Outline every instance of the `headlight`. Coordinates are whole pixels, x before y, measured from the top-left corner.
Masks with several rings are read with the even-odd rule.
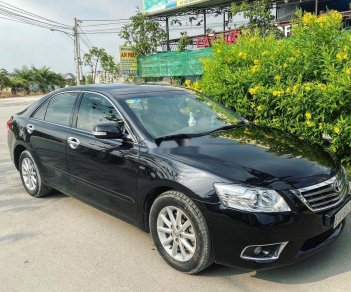
[[[283,198],[275,191],[262,188],[250,187],[240,185],[220,183],[215,183],[214,186],[217,193],[222,203],[227,207],[235,209],[242,210],[250,212],[284,212],[291,211],[289,207]]]

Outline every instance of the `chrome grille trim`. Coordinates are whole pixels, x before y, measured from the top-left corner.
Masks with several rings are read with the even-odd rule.
[[[337,194],[334,193],[330,194],[319,197],[312,199],[309,200],[310,203],[317,202],[324,199],[328,198],[332,198],[338,196],[338,194]]]
[[[327,210],[337,206],[343,201],[345,197],[349,192],[349,184],[348,180],[344,171],[340,171],[337,175],[323,182],[310,186],[290,191],[293,193],[313,212],[319,212]],[[335,189],[334,184],[337,179],[341,181],[342,185],[341,191],[337,192]]]
[[[314,192],[309,192],[308,194],[304,193],[304,197],[306,198],[314,196],[318,194],[322,194],[329,191],[333,191],[335,189],[332,187],[329,187],[325,188],[321,190]]]

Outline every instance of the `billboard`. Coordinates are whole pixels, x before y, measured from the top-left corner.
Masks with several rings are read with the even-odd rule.
[[[156,13],[162,11],[164,11],[170,9],[180,8],[184,6],[190,5],[202,2],[206,2],[206,0],[143,0],[145,13]]]
[[[127,75],[137,75],[137,57],[135,53],[133,51],[131,47],[127,46],[120,46],[120,65],[122,74]]]

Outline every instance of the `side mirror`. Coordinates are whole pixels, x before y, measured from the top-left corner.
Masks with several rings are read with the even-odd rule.
[[[117,124],[113,123],[102,123],[94,126],[93,130],[93,134],[96,138],[103,139],[119,139],[123,137],[124,135],[121,129]]]

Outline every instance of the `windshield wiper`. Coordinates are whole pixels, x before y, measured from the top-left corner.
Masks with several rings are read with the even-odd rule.
[[[161,142],[162,141],[171,140],[180,139],[184,139],[199,136],[198,134],[189,134],[182,133],[178,134],[173,134],[159,137],[155,139],[155,141],[157,144]]]
[[[246,120],[242,120],[244,121],[240,121],[238,124],[234,125],[226,125],[208,132],[200,133],[190,133],[186,134],[184,133],[172,134],[163,136],[156,138],[155,137],[155,141],[158,145],[161,141],[173,140],[180,139],[192,138],[195,137],[199,137],[207,135],[221,131],[226,131],[224,130],[233,129],[242,126],[248,125],[250,123]]]
[[[219,128],[213,130],[207,133],[208,134],[212,134],[218,132],[232,129],[244,126],[244,125],[248,125],[249,124],[244,121],[241,122],[235,125],[226,125]]]

